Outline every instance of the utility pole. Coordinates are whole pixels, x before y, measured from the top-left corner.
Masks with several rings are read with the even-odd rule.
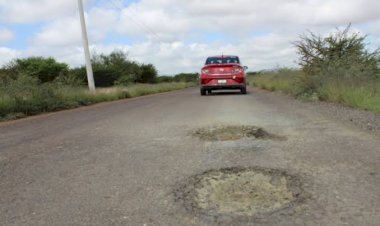
[[[92,67],[90,54],[89,47],[87,32],[86,27],[84,12],[83,4],[83,0],[78,0],[78,4],[80,17],[81,22],[82,34],[83,44],[85,57],[86,63],[86,67],[88,84],[89,90],[93,92],[95,91],[95,87],[93,73]]]

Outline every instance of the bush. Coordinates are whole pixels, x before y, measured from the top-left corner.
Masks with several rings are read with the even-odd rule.
[[[197,73],[181,73],[176,75],[175,75],[173,80],[176,82],[194,82],[194,83],[198,82],[199,74]]]
[[[255,85],[270,90],[278,90],[298,96],[329,101],[338,102],[350,106],[380,112],[380,54],[378,50],[371,52],[366,50],[365,37],[358,33],[350,32],[350,25],[346,29],[340,30],[324,38],[311,32],[307,35],[301,37],[301,40],[295,43],[300,55],[300,63],[302,70],[294,70],[282,69],[268,72],[264,72],[250,77],[251,82]]]
[[[12,62],[4,69],[15,75],[21,74],[30,76],[38,79],[43,83],[52,81],[58,77],[58,76],[62,76],[67,74],[68,70],[68,65],[64,63],[59,63],[54,59],[52,58],[34,57],[23,59],[17,59]]]
[[[328,78],[335,77],[342,79],[346,79],[350,77],[362,77],[375,79],[380,77],[380,53],[378,50],[371,52],[366,49],[365,36],[362,35],[356,32],[351,32],[350,25],[343,30],[338,30],[334,33],[326,37],[322,37],[311,32],[307,35],[302,35],[300,41],[295,42],[300,58],[300,64],[306,76],[304,82],[311,89],[316,89],[321,86],[324,80]]]
[[[174,77],[170,76],[159,76],[156,81],[159,83],[169,83],[174,81]]]
[[[309,31],[309,35],[302,35],[300,41],[295,42],[300,58],[300,64],[302,68],[308,76],[325,77],[337,76],[342,78],[347,77],[379,77],[379,72],[380,52],[377,50],[373,52],[366,50],[365,36],[350,30],[351,26],[349,25],[343,30],[338,30],[334,33],[324,38]]]
[[[115,85],[128,85],[134,83],[152,83],[156,82],[157,72],[156,68],[151,64],[139,64],[135,62],[128,60],[127,53],[120,51],[115,51],[108,55],[100,54],[102,55],[94,55],[92,60],[93,64],[94,79],[96,86],[103,87],[107,87]],[[85,70],[78,70],[84,74],[80,76],[86,78]]]
[[[140,67],[141,73],[139,78],[137,81],[140,83],[155,83],[156,81],[157,75],[157,71],[153,64],[142,64]]]
[[[25,75],[21,75],[15,80],[11,80],[0,84],[0,95],[1,99],[0,110],[0,117],[4,117],[10,113],[22,113],[26,115],[29,115],[41,112],[51,111],[59,109],[63,107],[63,103],[61,97],[55,91],[58,87],[51,83],[41,83],[38,79]]]

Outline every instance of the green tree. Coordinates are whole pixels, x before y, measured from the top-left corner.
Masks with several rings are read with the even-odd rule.
[[[115,84],[126,85],[131,83],[142,82],[141,79],[143,67],[137,63],[133,61],[128,60],[127,53],[119,50],[115,50],[115,51],[108,55],[100,54],[102,55],[94,55],[92,60],[93,64],[95,82],[97,86],[111,86]]]
[[[380,73],[379,66],[380,58],[380,54],[379,50],[373,51],[372,52],[367,50],[365,41],[366,37],[357,32],[352,32],[349,24],[345,29],[341,30],[338,29],[336,32],[325,37],[309,32],[309,34],[301,36],[301,40],[296,42],[295,42],[300,58],[300,65],[308,77],[307,79],[311,85],[316,85],[316,82],[322,77],[377,77]]]
[[[68,65],[64,63],[59,63],[53,58],[34,57],[30,57],[25,59],[17,59],[12,62],[8,65],[7,69],[18,74],[25,74],[37,78],[42,82],[51,82],[56,78],[61,75],[61,76],[67,74],[68,70]]]
[[[155,83],[157,78],[157,71],[153,64],[143,64],[140,66],[141,72],[141,74],[139,80],[138,78],[138,82],[143,83]]]

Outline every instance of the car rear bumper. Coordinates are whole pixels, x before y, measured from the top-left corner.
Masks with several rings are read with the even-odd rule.
[[[239,89],[246,88],[246,85],[244,84],[235,84],[233,85],[223,85],[207,86],[201,86],[201,89],[206,90],[226,90]]]

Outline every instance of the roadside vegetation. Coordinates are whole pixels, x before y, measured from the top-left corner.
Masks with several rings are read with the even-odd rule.
[[[97,89],[95,93],[89,92],[87,87],[86,72],[85,67],[70,69],[67,64],[61,63],[52,58],[34,57],[23,59],[16,59],[4,66],[0,70],[0,121],[15,119],[44,112],[49,112],[89,105],[106,101],[110,101],[133,97],[182,89],[196,84],[198,76],[197,74],[182,74],[171,77],[169,76],[158,77],[156,68],[151,64],[141,64],[128,60],[127,54],[119,51],[116,51],[108,55],[95,55],[93,59],[93,67],[95,82]]]
[[[366,41],[365,43],[366,36],[351,31],[350,26],[343,30],[338,30],[334,33],[326,37],[319,36],[311,32],[309,34],[302,36],[300,40],[294,43],[298,51],[300,58],[300,69],[294,69],[284,68],[268,71],[263,71],[250,74],[249,79],[250,83],[258,87],[273,91],[278,90],[299,97],[318,100],[338,102],[348,106],[369,110],[380,113],[380,50],[372,51],[367,50]]]

